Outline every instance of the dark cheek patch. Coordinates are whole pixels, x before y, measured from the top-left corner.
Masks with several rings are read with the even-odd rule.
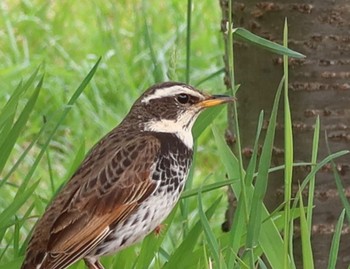
[[[148,112],[152,114],[155,118],[162,119],[169,119],[169,120],[178,118],[177,117],[177,113],[179,108],[177,103],[173,100],[175,99],[169,97],[169,98],[164,99],[163,97],[161,100],[157,99],[151,100],[147,106],[147,108]]]

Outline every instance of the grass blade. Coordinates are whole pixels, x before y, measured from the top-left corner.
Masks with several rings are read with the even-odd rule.
[[[213,107],[202,112],[195,124],[192,131],[194,138],[194,139],[198,138],[203,131],[208,127],[219,114],[222,111],[223,107],[224,106],[216,106],[218,107]]]
[[[247,186],[251,185],[253,182],[254,175],[256,167],[257,160],[259,148],[259,140],[263,124],[263,118],[264,114],[262,110],[259,115],[259,117],[256,135],[254,144],[253,148],[253,152],[249,162],[246,174],[244,181],[245,181]]]
[[[232,268],[234,265],[241,242],[241,238],[243,237],[243,233],[246,232],[245,226],[247,221],[246,216],[247,208],[245,213],[243,209],[244,205],[248,207],[250,206],[252,192],[248,191],[247,194],[246,200],[243,204],[242,200],[245,197],[241,196],[238,200],[237,207],[234,216],[232,224],[232,228],[229,235],[230,241],[231,243],[226,253],[228,262],[228,268]],[[258,153],[259,141],[260,134],[262,129],[263,121],[263,111],[261,111],[258,122],[256,138],[255,139],[252,156],[249,162],[247,170],[244,179],[244,183],[247,189],[251,188],[255,172]]]
[[[187,0],[187,22],[186,45],[186,67],[185,76],[186,74],[185,82],[188,84],[190,84],[190,66],[191,48],[191,27],[192,9],[192,0]]]
[[[16,197],[9,206],[6,207],[0,214],[0,231],[8,228],[10,223],[12,222],[12,218],[10,217],[14,216],[14,212],[17,212],[19,208],[23,206],[27,201],[28,199],[33,193],[37,186],[39,182],[40,181],[38,181],[28,188],[24,190],[20,188],[19,188],[17,192]]]
[[[332,158],[331,163],[332,167],[336,185],[338,191],[339,197],[345,209],[348,220],[349,224],[350,222],[350,204],[345,194],[345,190],[343,186],[342,181],[338,172],[337,169],[336,165]],[[331,153],[327,137],[328,137],[326,132],[325,138],[326,136],[326,144],[328,151],[329,155]]]
[[[32,140],[28,147],[25,149],[16,162],[11,168],[10,170],[6,175],[0,182],[0,188],[6,183],[12,174],[16,171],[19,166],[23,161],[29,152],[36,143],[41,135],[45,130],[47,125],[46,124],[42,126],[39,132],[35,136]]]
[[[258,244],[261,227],[263,207],[263,199],[266,191],[268,178],[268,173],[271,162],[272,153],[276,122],[278,105],[284,80],[282,79],[277,91],[275,98],[273,107],[270,118],[265,140],[263,146],[261,156],[259,163],[258,174],[256,181],[255,187],[251,204],[251,210],[250,210],[248,227],[246,243],[246,247],[249,251],[244,255],[249,255],[250,259],[250,266],[254,266],[254,262],[252,258],[252,253]]]
[[[314,199],[315,183],[315,176],[314,176],[310,178],[310,180],[308,194],[308,195],[307,218],[309,231],[310,230],[311,232],[312,222],[312,216]],[[318,148],[319,141],[320,125],[320,120],[318,115],[317,117],[314,132],[313,141],[312,152],[311,163],[315,164],[317,162]],[[314,169],[313,165],[311,169]]]
[[[246,205],[238,200],[237,208],[235,210],[234,217],[232,222],[232,226],[230,232],[228,236],[228,241],[226,254],[227,266],[229,268],[233,268],[237,261],[240,263],[240,259],[237,259],[240,247],[241,247],[241,242],[243,237],[246,232],[246,224],[243,206]],[[242,264],[244,264],[243,260],[242,262],[241,260]]]
[[[213,135],[214,135],[217,148],[220,153],[220,157],[223,164],[228,175],[228,178],[232,180],[233,179],[238,179],[240,178],[239,169],[239,162],[237,158],[232,152],[219,132],[215,126],[212,126]],[[240,183],[239,179],[232,184],[236,197],[239,197],[241,189]]]
[[[330,251],[329,255],[329,259],[327,268],[330,269],[335,269],[337,260],[340,241],[343,223],[344,222],[345,210],[346,209],[343,209],[336,225]]]
[[[200,220],[191,228],[186,237],[180,245],[172,254],[168,262],[164,265],[164,269],[189,268],[189,264],[198,263],[192,259],[192,252],[200,235],[202,231],[202,225]],[[206,212],[206,216],[209,220],[212,217],[221,199],[221,197],[214,202]]]
[[[26,187],[36,168],[47,148],[54,135],[68,114],[74,104],[80,95],[86,87],[94,75],[98,67],[101,57],[95,64],[93,67],[78,87],[68,102],[59,118],[55,123],[55,125],[50,133],[42,147],[42,148],[31,168],[25,178],[20,188],[26,188]]]
[[[301,232],[302,250],[303,268],[313,269],[314,267],[313,258],[313,254],[311,244],[310,229],[309,231],[308,224],[306,218],[303,202],[302,195],[301,191],[298,192],[299,196],[300,203],[299,207],[300,211],[300,220]]]
[[[36,102],[39,95],[43,80],[43,76],[39,82],[35,90],[26,104],[18,118],[16,122],[4,141],[0,146],[1,150],[0,161],[0,173],[1,173],[10,154],[16,142],[18,137],[21,133],[25,126],[34,107]]]
[[[286,55],[290,57],[298,58],[302,58],[306,57],[302,54],[285,47],[276,43],[256,35],[245,29],[241,28],[235,28],[233,31],[236,35],[253,44],[261,47],[265,49],[274,53],[282,55]]]
[[[343,150],[329,155],[322,160],[318,163],[316,164],[315,169],[311,170],[310,172],[303,181],[298,191],[302,192],[305,188],[307,184],[308,184],[312,177],[314,177],[317,172],[325,165],[335,159],[345,155],[350,153],[349,152],[348,150]],[[297,195],[294,200],[293,203],[293,208],[296,208],[296,206],[299,200],[299,196]]]
[[[285,78],[284,87],[284,161],[285,165],[284,174],[284,201],[285,205],[284,232],[284,268],[289,268],[289,241],[292,240],[292,234],[290,233],[293,222],[290,214],[290,210],[292,187],[293,160],[293,140],[292,125],[291,114],[288,95],[288,56],[283,54],[283,60],[284,80]],[[283,45],[286,49],[288,46],[288,28],[287,19],[285,19],[283,35]]]
[[[259,239],[260,246],[269,262],[272,268],[283,268],[283,259],[280,258],[283,257],[283,242],[280,233],[275,224],[273,220],[268,216],[271,216],[264,205],[262,208],[262,219],[266,221],[262,224]],[[239,165],[237,159],[225,142],[224,138],[220,135],[214,125],[212,128],[215,140],[220,153],[220,159],[224,165],[228,177],[233,179],[239,177]],[[237,237],[232,237],[236,235],[234,233],[233,235],[234,229],[232,229],[228,239],[231,244],[227,246],[233,249],[232,246],[236,246],[236,241],[232,240],[232,238],[238,241],[240,247],[241,239],[240,234],[244,233],[237,233]],[[240,191],[240,181],[238,180],[230,186],[234,187],[233,188],[236,197],[239,197]],[[240,224],[238,229],[243,228],[246,233],[246,224],[243,217],[240,217]],[[254,188],[251,184],[251,186],[247,187],[247,193],[254,193]],[[276,170],[274,169],[269,169],[269,172]],[[247,260],[242,262],[247,263]]]
[[[218,69],[220,70],[215,71],[201,79],[194,85],[197,87],[198,87],[203,83],[220,75],[224,73],[225,69],[223,68]]]
[[[232,184],[237,181],[238,181],[238,179],[234,179],[232,180],[224,180],[219,182],[211,183],[199,188],[193,188],[189,190],[185,190],[181,196],[181,199],[183,199],[194,196],[198,195],[200,192],[203,193],[211,191],[228,185]]]
[[[220,258],[219,249],[220,249],[217,241],[211,229],[207,218],[203,210],[202,197],[201,191],[200,193],[199,191],[197,198],[198,197],[197,202],[198,200],[198,211],[201,223],[207,240],[207,244],[212,254],[214,262],[215,262],[216,268],[221,268],[220,263]]]
[[[11,96],[1,111],[0,116],[0,128],[2,128],[5,121],[7,121],[9,118],[14,117],[19,99],[20,96],[27,91],[29,87],[33,84],[37,76],[39,70],[39,66],[24,84],[20,82],[15,90],[11,95]],[[2,138],[1,136],[0,141],[1,141]]]
[[[341,181],[341,179],[336,167],[335,163],[332,161],[333,172],[335,179],[336,185],[340,199],[343,205],[346,212],[347,217],[349,224],[350,222],[350,204],[345,194],[345,190]]]
[[[0,265],[0,269],[9,269],[20,268],[21,264],[22,264],[23,260],[22,258],[16,258],[14,259],[9,262],[2,265]]]
[[[154,82],[160,82],[163,80],[162,75],[155,52],[153,46],[151,39],[150,31],[148,22],[147,21],[148,15],[147,17],[146,10],[146,6],[145,8],[146,1],[142,1],[142,13],[144,21],[144,32],[143,30],[144,36],[144,41],[148,48],[153,66],[153,74]]]

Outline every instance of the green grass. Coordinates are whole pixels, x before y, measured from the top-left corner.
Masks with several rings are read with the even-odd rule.
[[[30,1],[9,1],[0,6],[0,75],[0,264],[0,268],[19,268],[32,227],[62,183],[70,177],[90,147],[104,134],[121,121],[133,102],[146,87],[163,80],[177,80],[187,82],[213,93],[225,92],[222,80],[224,43],[219,28],[221,15],[218,3],[210,0],[182,2],[177,0],[159,2],[151,1],[90,1],[83,4],[72,1],[52,2],[34,0]],[[288,99],[288,57],[303,57],[287,48],[288,32],[285,24],[284,47],[263,39],[229,23],[227,46],[232,47],[233,38],[238,37],[273,52],[284,55],[284,75],[278,88],[260,158],[258,154],[258,142],[262,135],[263,112],[257,120],[257,132],[252,157],[248,165],[244,167],[240,154],[233,153],[224,141],[225,115],[222,108],[211,109],[201,116],[194,128],[194,134],[197,138],[195,161],[187,187],[179,204],[166,221],[165,230],[158,237],[152,234],[141,243],[110,257],[103,258],[102,262],[108,268],[254,268],[258,264],[260,268],[295,268],[293,253],[293,220],[300,218],[304,265],[311,269],[313,265],[310,237],[312,220],[312,204],[316,172],[325,164],[347,153],[343,151],[333,153],[317,163],[318,144],[320,121],[316,121],[311,163],[312,169],[300,186],[300,192],[293,198],[290,190],[293,166],[304,165],[293,161],[293,147],[290,109]],[[269,174],[277,170],[285,170],[285,201],[275,212],[268,212],[263,202]],[[271,168],[271,157],[279,99],[283,97],[285,112],[285,165]],[[350,220],[349,206],[343,193],[341,179],[334,168],[334,176],[345,210],[339,218],[329,256],[329,268],[335,268],[341,229],[344,219]],[[226,202],[224,185],[231,185],[238,200],[231,232],[221,233]],[[234,96],[239,89],[234,80],[234,52],[230,51],[229,57],[232,88],[228,91]],[[240,152],[238,104],[234,104],[234,125]],[[304,206],[300,193],[308,184],[309,188],[308,206]],[[83,262],[79,262],[71,268],[84,268]],[[215,118],[215,125],[208,127]]]

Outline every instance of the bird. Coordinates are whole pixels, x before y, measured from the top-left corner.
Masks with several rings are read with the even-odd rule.
[[[198,116],[204,109],[226,103],[234,102],[235,98],[225,95],[210,95],[184,83],[171,81],[157,84],[150,87],[137,99],[124,119],[95,145],[88,153],[78,169],[58,193],[34,227],[32,235],[27,247],[22,269],[63,269],[82,259],[88,269],[105,269],[100,261],[101,257],[115,253],[142,240],[147,235],[159,227],[177,203],[184,188],[192,162],[193,144],[192,128]]]

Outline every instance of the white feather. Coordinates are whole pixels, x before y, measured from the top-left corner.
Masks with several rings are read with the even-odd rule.
[[[148,103],[150,100],[157,99],[165,97],[169,97],[177,95],[181,93],[183,94],[187,94],[198,97],[198,98],[202,99],[203,97],[204,96],[200,93],[187,87],[180,85],[176,85],[170,87],[162,88],[155,90],[156,91],[152,94],[143,98],[141,102],[144,103]]]
[[[196,113],[192,110],[188,110],[183,113],[177,120],[170,120],[166,119],[156,120],[152,120],[144,124],[144,130],[147,131],[159,132],[172,133],[176,135],[188,148],[192,149],[193,145],[192,127],[199,113]]]

